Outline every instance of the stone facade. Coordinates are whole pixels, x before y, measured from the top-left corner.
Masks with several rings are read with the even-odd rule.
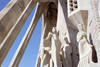
[[[42,33],[40,47],[37,59],[36,65],[35,67],[44,67],[100,67],[100,23],[100,0],[11,0],[8,4],[0,13],[0,65],[1,65],[14,42],[23,25],[34,8],[37,3],[37,5],[36,10],[30,25],[29,26],[18,48],[9,66],[10,67],[18,67],[19,64],[23,55],[34,30],[38,21],[41,16],[42,20]],[[13,17],[12,15],[13,13]],[[12,41],[11,39],[12,37]]]

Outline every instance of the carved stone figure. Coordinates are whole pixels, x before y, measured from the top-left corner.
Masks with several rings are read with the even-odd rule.
[[[51,54],[50,67],[61,67],[60,55],[60,51],[61,43],[58,37],[58,34],[55,27],[53,27],[52,32],[52,34],[50,31],[47,38],[49,38],[50,36],[51,40],[51,50],[48,52]],[[54,64],[54,65],[53,66],[53,64]]]
[[[92,48],[91,50],[92,45],[91,45],[87,42],[86,33],[87,32],[83,31],[83,27],[82,24],[79,24],[78,27],[79,31],[77,35],[77,40],[79,43],[79,55],[80,59],[79,62],[78,67],[90,67],[88,66],[89,64],[90,63],[92,62]]]
[[[72,52],[72,48],[68,41],[67,37],[65,37],[64,40],[65,40],[65,44],[63,45],[62,43],[61,50],[61,57],[62,63],[62,67],[72,67],[72,61],[71,56]]]

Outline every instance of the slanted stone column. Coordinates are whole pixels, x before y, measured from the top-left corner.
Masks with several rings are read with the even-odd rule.
[[[27,8],[28,3],[32,0],[11,0],[7,5],[0,13],[0,44],[2,42],[9,32],[10,30],[16,22],[21,15],[22,13],[25,9],[26,6]]]
[[[39,3],[37,7],[36,11],[34,15],[30,25],[25,34],[17,50],[9,66],[10,67],[14,67],[12,66],[17,67],[18,67],[18,66],[23,55],[28,44],[34,30],[38,21],[42,14],[45,8],[47,7],[48,3]]]
[[[69,27],[68,28],[68,24],[69,22],[67,12],[68,12],[67,9],[67,4],[66,0],[58,0],[58,13],[57,24],[57,28],[59,31],[59,36],[62,44],[66,43],[64,41],[64,37],[67,37],[69,42],[70,42],[70,44],[72,47],[72,62],[71,60],[72,64],[71,66],[73,67],[77,67],[78,60],[77,62],[76,60],[76,56],[77,58],[75,51],[76,53],[76,47],[75,49],[76,45],[75,46],[76,42],[75,39],[76,41],[76,36],[77,30],[73,29]]]
[[[6,56],[10,49],[15,40],[18,35],[18,34],[23,26],[28,17],[35,6],[36,4],[36,0],[31,0],[28,4],[27,6],[19,18],[15,23],[7,35],[3,41],[0,46],[0,65],[1,65]],[[14,18],[16,18],[15,16]],[[27,2],[27,1],[26,0],[26,2]],[[16,9],[17,9],[17,8],[16,7]]]

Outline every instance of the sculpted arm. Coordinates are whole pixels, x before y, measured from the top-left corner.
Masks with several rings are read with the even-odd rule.
[[[79,42],[84,36],[86,39],[86,32],[83,31],[83,32],[80,33],[80,31],[77,35],[77,42]]]

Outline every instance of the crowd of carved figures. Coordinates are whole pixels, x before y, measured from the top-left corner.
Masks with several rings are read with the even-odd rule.
[[[58,31],[56,27],[53,27],[52,30],[52,32],[49,32],[46,38],[44,38],[42,42],[43,46],[40,50],[39,55],[41,59],[41,67],[73,67],[72,62],[73,61],[72,58],[72,51],[73,53],[72,49],[73,50],[72,46],[68,40],[68,37],[66,37],[66,34],[64,38],[63,36],[64,44],[62,44],[59,38],[59,29]],[[76,38],[77,41],[76,46],[77,47],[76,50],[77,51],[76,54],[78,58],[78,63],[77,67],[96,67],[94,66],[98,67],[100,66],[99,61],[100,60],[99,57],[100,57],[99,52],[100,54],[99,49],[100,51],[99,47],[100,45],[94,45],[95,43],[94,44],[89,41],[88,38],[87,32],[88,31],[84,30],[83,23],[82,25],[81,23],[77,25],[78,30]],[[96,4],[100,2],[97,0],[92,0],[89,2],[91,7],[90,10],[94,11],[92,12],[94,17],[94,19],[90,19],[92,20],[88,23],[89,25],[89,26],[91,26],[90,24],[92,24],[92,22],[97,22],[95,23],[100,24],[99,11],[98,13],[99,8],[96,8],[99,6]],[[93,59],[93,55],[94,49],[96,50],[98,61],[97,59],[97,63],[94,63]],[[51,15],[50,13],[50,19],[51,17],[52,13]],[[98,33],[95,35],[99,35]],[[93,34],[92,36],[94,36]],[[98,39],[100,39],[99,37]]]
[[[50,31],[46,39],[43,40],[43,46],[41,50],[40,55],[42,60],[41,63],[41,67],[72,67],[72,59],[71,61],[72,48],[68,41],[67,37],[64,38],[65,42],[65,44],[61,44],[59,37],[59,30],[58,32],[54,26],[51,33]]]
[[[59,35],[59,30],[58,32],[54,26],[51,33],[50,31],[48,35],[43,41],[43,46],[40,53],[41,59],[42,60],[41,63],[41,67],[72,67],[72,47],[68,41],[68,38],[66,37],[64,37],[65,44],[63,44],[60,42]],[[79,53],[78,52],[79,56],[79,62],[78,67],[89,67],[89,63],[93,63],[92,60],[92,47],[93,47],[92,45],[88,43],[86,36],[86,33],[83,29],[83,25],[81,24],[79,24],[78,27],[79,32],[77,34],[77,40],[78,44],[76,45],[78,45]]]

